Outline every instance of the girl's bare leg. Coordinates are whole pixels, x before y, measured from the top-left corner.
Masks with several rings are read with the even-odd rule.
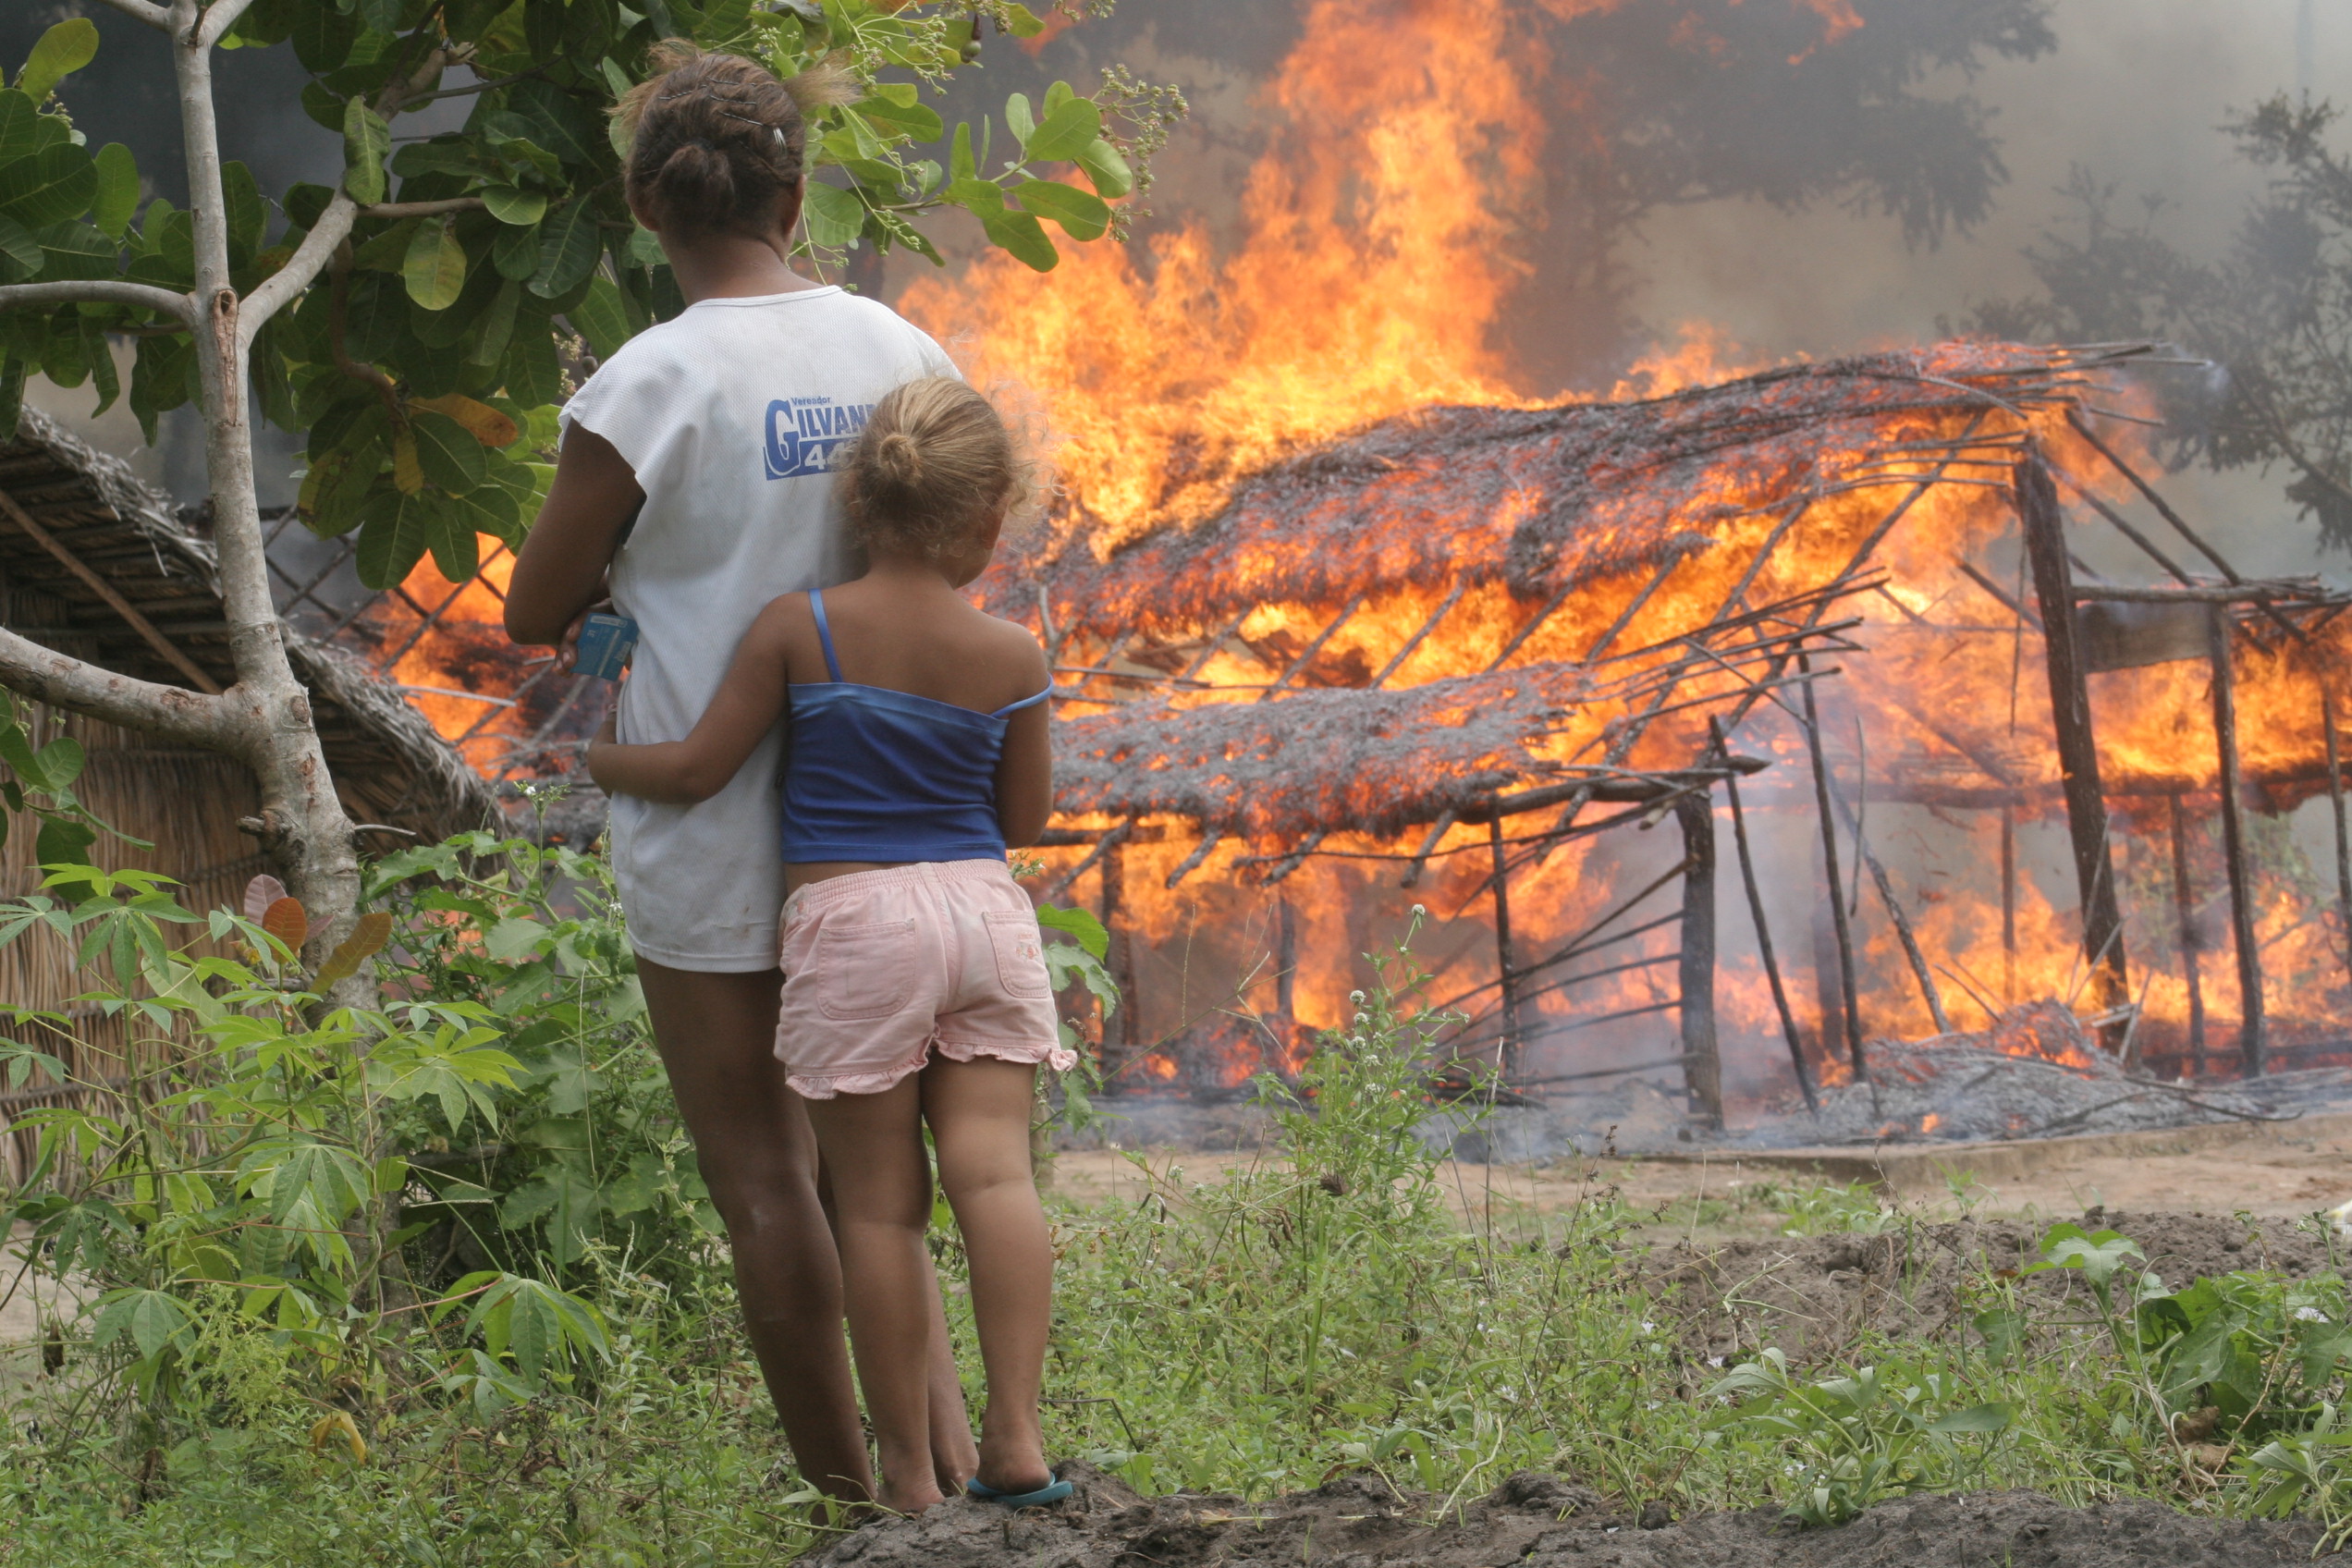
[[[1019,1493],[1047,1486],[1052,1477],[1044,1454],[1039,1415],[1043,1366],[1050,1323],[1053,1261],[1050,1238],[1034,1181],[1029,1143],[1035,1067],[984,1058],[960,1062],[937,1057],[921,1074],[923,1115],[932,1130],[942,1187],[954,1211],[970,1258],[973,1301],[986,1378],[987,1403],[982,1424],[978,1480],[998,1490]]]
[[[828,1167],[838,1174],[832,1184],[835,1228],[845,1287],[851,1341],[880,1461],[879,1502],[900,1513],[919,1513],[942,1500],[932,1455],[929,1383],[937,1294],[924,1238],[930,1219],[931,1192],[928,1165],[921,1138],[921,1083],[912,1075],[888,1091],[805,1101],[808,1119]]]

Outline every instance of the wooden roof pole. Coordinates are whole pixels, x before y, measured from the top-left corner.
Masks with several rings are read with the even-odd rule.
[[[2259,938],[2255,927],[2242,816],[2242,777],[2236,734],[2235,690],[2230,617],[2227,610],[2216,605],[2211,611],[2213,719],[2219,753],[2221,809],[2224,855],[2231,897],[2234,943],[2241,994],[2240,1057],[2242,1076],[2252,1078],[2264,1072],[2266,1035]]]
[[[2098,1011],[2111,1013],[2130,1003],[2121,919],[2111,857],[2109,827],[2073,606],[2076,595],[2065,551],[2056,488],[2042,459],[2030,454],[2015,466],[2015,501],[2042,620],[2046,668],[2082,913],[2082,948],[2091,968]],[[2123,1025],[2116,1022],[2101,1029],[2111,1049],[2119,1047]]]
[[[219,695],[223,690],[213,678],[160,631],[153,624],[110,583],[55,537],[4,489],[0,489],[0,507],[22,531],[90,588],[159,655],[198,690],[209,695]]]
[[[1714,998],[1716,959],[1716,841],[1710,791],[1702,791],[1678,799],[1673,807],[1685,851],[1678,972],[1679,1015],[1684,1079],[1692,1109],[1706,1127],[1719,1130],[1723,1124],[1721,1073]]]

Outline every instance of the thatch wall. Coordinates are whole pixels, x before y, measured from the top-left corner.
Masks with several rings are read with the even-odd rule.
[[[212,543],[117,459],[94,450],[29,409],[14,440],[0,446],[0,489],[67,553],[100,577],[189,662],[222,688],[235,681]],[[159,870],[181,882],[180,901],[198,911],[239,902],[246,881],[265,867],[237,822],[258,809],[256,784],[235,759],[31,705],[37,741],[71,734],[89,750],[88,766],[75,791],[91,810],[127,836],[153,842],[151,851],[103,839],[93,851],[102,864]],[[390,825],[432,840],[477,827],[496,815],[492,791],[402,697],[359,661],[288,631],[287,646],[297,675],[312,691],[313,715],[344,804],[360,822]],[[189,674],[11,514],[0,515],[0,625],[56,650],[157,683],[192,687]],[[0,998],[14,1006],[61,1011],[70,1019],[70,1038],[22,1031],[19,1037],[62,1057],[82,1081],[120,1079],[129,1071],[123,1022],[71,999],[81,991],[61,942],[36,931],[0,950]],[[19,821],[0,852],[0,896],[18,896],[38,887],[32,824]],[[0,1129],[30,1107],[57,1103],[68,1091],[34,1085],[10,1091],[0,1082]],[[33,1153],[29,1133],[0,1133],[0,1159],[15,1178]]]

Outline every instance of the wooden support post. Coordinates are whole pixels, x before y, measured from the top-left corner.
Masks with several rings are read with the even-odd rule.
[[[2000,864],[2003,958],[2003,1001],[2006,1005],[2016,1001],[2016,892],[2015,810],[2013,804],[2003,804],[2000,818]]]
[[[1692,1108],[1705,1126],[1720,1129],[1723,1123],[1721,1076],[1714,1001],[1716,943],[1715,873],[1716,842],[1710,793],[1693,793],[1677,800],[1674,810],[1685,849],[1679,968],[1680,1021],[1684,1075]]]
[[[1121,832],[1109,839],[1100,862],[1099,917],[1108,934],[1107,965],[1121,997],[1116,1011],[1106,1021],[1102,1054],[1103,1079],[1107,1087],[1115,1084],[1114,1074],[1132,1064],[1139,1034],[1137,998],[1133,943],[1121,927],[1124,888],[1123,843],[1127,834]]]
[[[2189,1076],[2202,1077],[2206,1065],[2206,1022],[2199,953],[2200,945],[2193,916],[2194,903],[2181,795],[2168,797],[2178,945],[2182,959],[2187,996]]]
[[[2339,735],[2333,697],[2323,681],[2321,691],[2323,725],[2327,754],[2338,888],[2338,907],[2346,946],[2347,973],[2352,974],[2352,837],[2347,836],[2346,809],[2342,780]]]
[[[1727,774],[1725,783],[1734,832],[1735,848],[1762,963],[1781,1023],[1795,1078],[1809,1111],[1819,1115],[1819,1100],[1805,1061],[1801,1032],[1793,1012],[1776,959],[1767,915],[1754,865],[1739,793],[1737,773]],[[1719,759],[1729,752],[1721,719],[1709,718],[1714,752]]]
[[[1508,889],[1508,866],[1502,829],[1503,813],[1490,801],[1488,815],[1489,840],[1492,862],[1491,889],[1503,1028],[1498,1048],[1498,1067],[1503,1084],[1507,1087],[1520,1077],[1520,1053],[1525,1043],[1519,974],[1511,926]]]
[[[2210,610],[2213,718],[2220,761],[2220,787],[2224,857],[2230,890],[2234,942],[2241,997],[2240,1061],[2242,1077],[2259,1077],[2264,1071],[2265,1025],[2259,944],[2255,926],[2242,818],[2241,773],[2236,733],[2234,660],[2231,644],[2232,624],[2228,608],[2216,605]]]
[[[2015,501],[2041,616],[2054,728],[2080,898],[2083,949],[2092,971],[2092,994],[2097,1011],[2112,1013],[2130,1003],[2120,913],[2109,844],[2109,829],[2084,670],[2076,643],[2072,581],[2055,486],[2039,456],[2028,456],[2015,467]],[[2120,1049],[2126,1023],[2120,1020],[2101,1029],[2110,1049]]]
[[[1831,802],[1829,771],[1822,745],[1813,682],[1808,679],[1801,682],[1804,719],[1815,788],[1817,813],[1822,839],[1827,897],[1835,937],[1846,1050],[1856,1082],[1866,1082],[1868,1074],[1863,1037],[1858,1016],[1857,977],[1836,842],[1836,818]],[[1799,653],[1797,661],[1801,674],[1810,676],[1809,656]],[[1831,1014],[1824,1009],[1825,1035]]]

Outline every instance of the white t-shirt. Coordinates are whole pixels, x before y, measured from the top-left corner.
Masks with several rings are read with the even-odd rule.
[[[755,615],[777,596],[843,580],[851,558],[832,474],[882,395],[913,378],[958,373],[936,342],[885,306],[830,287],[767,297],[704,300],[623,345],[569,401],[562,417],[608,440],[631,467],[647,500],[611,568],[616,608],[638,621],[641,634],[619,708],[619,739],[634,744],[683,739],[704,714]],[[783,891],[779,836],[780,727],[716,797],[684,807],[619,796],[610,802],[613,859],[632,946],[652,961],[692,972],[745,973],[774,967]]]

